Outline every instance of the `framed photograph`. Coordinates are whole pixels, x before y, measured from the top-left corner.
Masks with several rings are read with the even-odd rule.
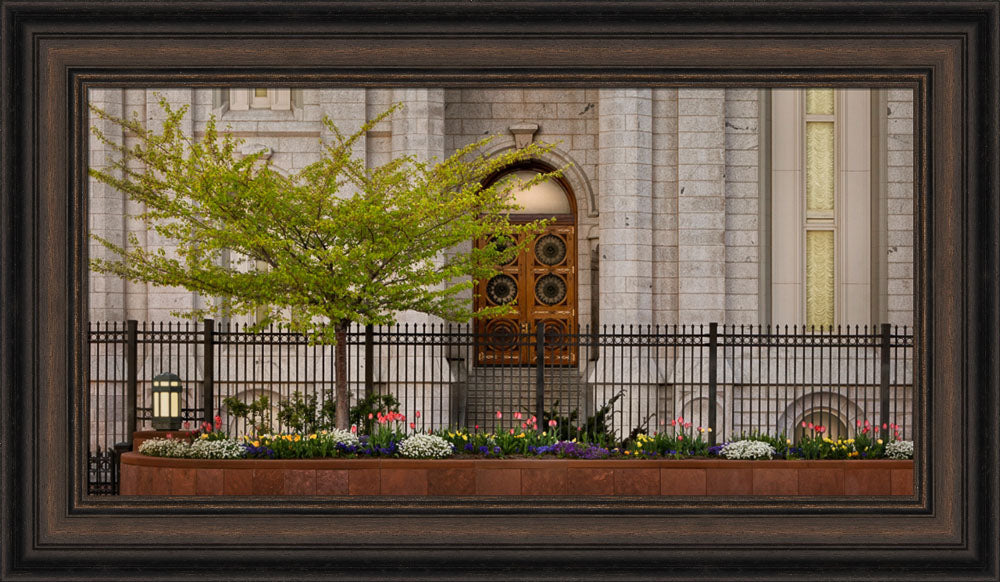
[[[5,580],[234,579],[777,579],[997,580],[998,561],[998,328],[1000,136],[1000,6],[997,2],[687,3],[599,2],[67,3],[27,1],[0,3],[3,105],[0,222],[0,452],[0,578]],[[496,387],[546,381],[543,361],[574,370],[555,384],[580,388],[576,412],[592,416],[626,383],[614,428],[623,439],[683,417],[733,435],[776,426],[791,435],[816,425],[844,437],[892,409],[897,437],[914,441],[912,470],[866,490],[875,472],[830,489],[792,490],[764,481],[672,495],[659,475],[653,491],[614,485],[606,495],[585,488],[496,490],[486,495],[410,482],[412,471],[380,493],[280,496],[254,482],[213,495],[180,496],[162,483],[126,484],[109,449],[138,428],[119,411],[138,409],[157,422],[173,406],[200,419],[237,391],[247,403],[273,385],[282,397],[314,380],[229,376],[199,347],[180,369],[191,385],[176,404],[151,400],[162,366],[125,378],[154,343],[203,345],[251,360],[234,330],[268,314],[186,329],[98,325],[97,320],[163,320],[175,309],[200,309],[198,296],[138,289],[91,271],[90,260],[103,255],[92,234],[114,241],[157,239],[124,221],[137,207],[88,172],[108,167],[113,154],[91,131],[134,145],[137,130],[108,123],[90,107],[162,126],[161,100],[188,111],[194,138],[211,116],[251,154],[290,176],[314,162],[332,135],[322,116],[351,131],[399,101],[405,109],[362,133],[369,168],[401,155],[438,159],[491,134],[490,156],[552,141],[552,149],[493,173],[487,181],[568,168],[537,200],[524,197],[524,218],[556,216],[538,243],[468,294],[478,307],[503,304],[526,288],[535,301],[470,329],[497,341],[429,358],[464,379],[459,384],[427,379],[437,392],[401,397],[403,410],[431,429],[459,422],[493,427],[494,415],[536,405],[533,391],[514,397]],[[347,353],[358,392],[398,378],[362,347],[383,341],[418,351],[403,334],[372,339],[359,327]],[[630,324],[673,327],[672,364],[662,369],[622,347],[649,349],[652,336],[610,337]],[[712,362],[684,363],[683,336],[697,322]],[[798,341],[811,342],[784,372],[761,359]],[[759,331],[771,323],[847,330],[818,335]],[[772,388],[778,385],[810,386],[820,404]],[[870,346],[872,381],[849,378]],[[644,381],[606,378],[614,364]],[[529,344],[503,343],[506,334],[538,336]],[[148,387],[136,405],[127,390]]]

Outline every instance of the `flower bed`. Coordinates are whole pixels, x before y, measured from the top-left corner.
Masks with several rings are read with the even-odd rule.
[[[706,495],[767,496],[908,496],[913,494],[913,460],[799,460],[749,461],[701,459],[609,459],[595,460],[546,458],[524,459],[468,459],[416,460],[389,458],[256,460],[252,459],[226,460],[155,457],[128,452],[121,456],[121,495],[397,496],[702,496]]]

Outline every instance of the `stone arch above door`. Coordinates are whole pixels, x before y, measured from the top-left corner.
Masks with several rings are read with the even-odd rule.
[[[554,221],[512,261],[500,266],[500,272],[486,280],[477,282],[474,304],[476,310],[497,305],[516,304],[516,312],[476,323],[476,330],[480,337],[476,360],[479,365],[532,365],[538,362],[531,340],[540,325],[544,323],[547,342],[546,363],[575,365],[577,359],[576,350],[569,347],[563,338],[577,332],[577,205],[571,186],[565,178],[554,178],[516,195],[526,194],[535,198],[521,200],[525,212],[511,214],[511,222],[527,222],[551,215]],[[486,181],[487,186],[515,173],[526,179],[533,173],[552,171],[553,166],[540,160],[532,160],[507,167]],[[475,241],[476,246],[490,244],[489,238]]]

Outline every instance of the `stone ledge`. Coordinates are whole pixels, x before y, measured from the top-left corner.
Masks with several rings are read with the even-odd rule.
[[[913,461],[888,460],[860,461],[738,461],[697,459],[683,460],[465,459],[431,460],[383,459],[217,460],[161,458],[125,452],[121,458],[121,495],[142,495],[393,496],[560,496],[567,495],[622,496],[913,496]]]

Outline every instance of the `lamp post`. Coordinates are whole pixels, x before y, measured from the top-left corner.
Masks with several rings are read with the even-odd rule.
[[[155,430],[177,430],[181,428],[181,415],[180,398],[182,390],[179,376],[172,373],[164,373],[154,377],[152,390],[153,400],[153,414],[152,425]]]

